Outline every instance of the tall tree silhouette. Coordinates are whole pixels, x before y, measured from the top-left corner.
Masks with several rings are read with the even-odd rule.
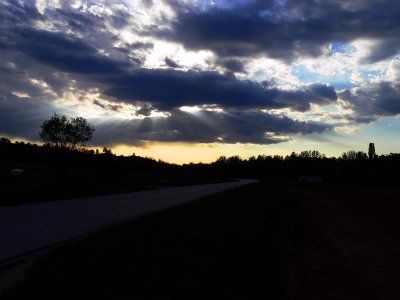
[[[369,143],[368,153],[369,159],[371,159],[375,158],[376,155],[375,150],[374,143]]]

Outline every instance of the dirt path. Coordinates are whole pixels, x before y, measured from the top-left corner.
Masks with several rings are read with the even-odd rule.
[[[301,188],[293,191],[300,203],[298,218],[296,254],[290,264],[289,291],[289,299],[381,299],[400,299],[400,220],[398,216],[400,212],[400,193],[361,189],[355,190],[313,189]]]

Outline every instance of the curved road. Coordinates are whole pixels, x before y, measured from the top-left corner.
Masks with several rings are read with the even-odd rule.
[[[182,204],[228,189],[255,182],[255,180],[242,180],[234,182],[169,188],[124,194],[111,195],[70,200],[0,208],[0,262],[65,240],[80,236],[116,223],[129,220],[133,218]]]

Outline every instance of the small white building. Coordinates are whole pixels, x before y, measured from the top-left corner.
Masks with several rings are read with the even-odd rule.
[[[11,169],[11,175],[16,176],[22,176],[24,174],[24,170],[20,169]]]

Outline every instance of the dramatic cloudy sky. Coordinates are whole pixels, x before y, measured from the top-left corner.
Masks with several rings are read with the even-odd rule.
[[[97,127],[91,144],[96,147],[108,146],[118,153],[144,155],[175,162],[210,161],[222,155],[284,154],[300,150],[316,149],[329,155],[338,155],[347,150],[367,150],[368,142],[374,142],[378,153],[399,152],[400,104],[400,2],[396,0],[138,0],[124,1],[0,0],[0,136],[37,142],[41,123],[55,113],[84,117]]]

